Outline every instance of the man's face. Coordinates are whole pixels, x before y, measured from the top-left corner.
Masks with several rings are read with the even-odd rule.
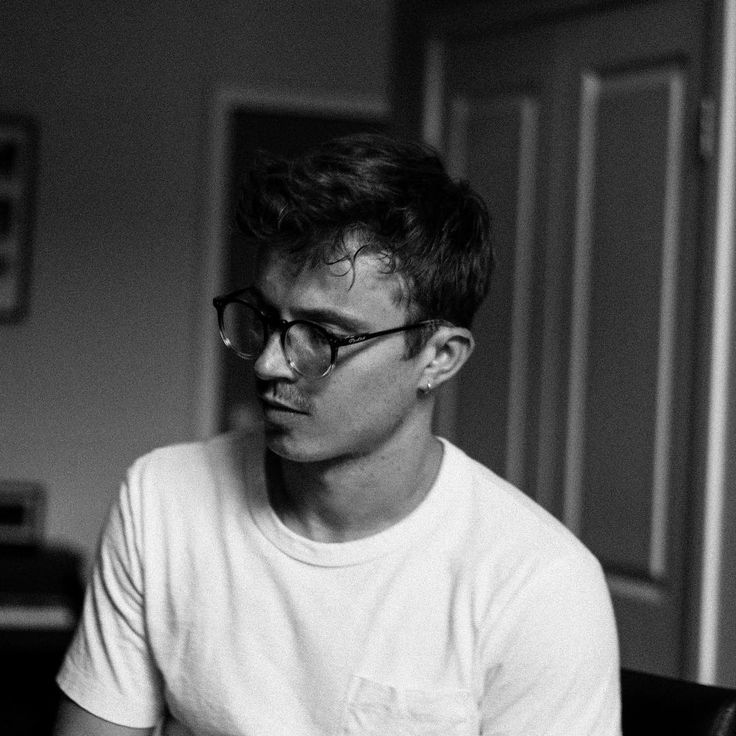
[[[366,457],[402,447],[402,441],[428,429],[427,410],[417,398],[423,369],[421,357],[405,360],[405,333],[397,333],[339,349],[335,369],[325,378],[312,380],[299,376],[287,363],[277,334],[273,334],[254,366],[263,411],[267,443],[271,450],[284,458],[299,462]],[[342,336],[397,327],[407,323],[406,307],[395,298],[401,283],[399,275],[383,273],[381,256],[363,251],[355,258],[352,269],[344,260],[332,266],[324,265],[295,267],[293,258],[280,247],[260,251],[254,285],[255,299],[261,310],[287,320],[306,319],[319,323],[335,335]]]

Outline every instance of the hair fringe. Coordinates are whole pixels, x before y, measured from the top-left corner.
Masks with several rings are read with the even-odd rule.
[[[315,261],[338,263],[347,257],[346,238],[356,232],[366,239],[359,250],[370,248],[387,256],[387,268],[401,274],[407,286],[411,319],[444,319],[467,328],[488,291],[494,263],[491,235],[491,220],[484,202],[466,180],[452,181],[435,151],[423,144],[403,142],[381,134],[364,133],[331,140],[290,161],[261,151],[245,176],[236,209],[236,226],[245,236],[259,244],[288,244],[293,251]]]

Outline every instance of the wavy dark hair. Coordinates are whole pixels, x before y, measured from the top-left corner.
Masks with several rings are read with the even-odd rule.
[[[307,259],[331,263],[352,257],[345,247],[345,236],[355,234],[363,248],[380,253],[386,260],[387,268],[401,276],[406,288],[402,291],[411,320],[439,318],[467,328],[487,292],[493,267],[490,218],[483,200],[463,181],[454,181],[448,175],[436,152],[424,145],[401,141],[381,134],[365,133],[333,139],[292,160],[260,153],[244,177],[235,215],[237,229],[258,244],[287,244]]]

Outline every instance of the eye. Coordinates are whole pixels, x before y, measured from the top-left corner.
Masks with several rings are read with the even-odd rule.
[[[258,301],[254,301],[250,303],[262,314],[270,328],[274,329],[279,327],[281,321],[281,317],[276,310],[269,307]]]
[[[344,327],[335,326],[331,325],[319,324],[320,329],[332,338],[340,339],[348,336],[354,334],[354,333]]]

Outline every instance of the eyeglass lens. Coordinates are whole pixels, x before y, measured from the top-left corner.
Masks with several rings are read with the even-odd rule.
[[[264,330],[264,326],[259,315],[250,306],[237,302],[231,302],[225,305],[222,314],[222,323],[223,335],[234,350],[245,357],[256,358],[264,348],[266,336]]]
[[[330,367],[332,354],[330,345],[323,333],[307,324],[303,323],[291,324],[284,337],[284,345],[286,357],[297,372],[307,377],[319,377],[325,374]]]
[[[289,326],[283,339],[283,345],[286,357],[290,365],[303,376],[313,378],[321,377],[330,369],[332,355],[331,347],[326,337],[319,329],[308,324],[298,322]],[[255,360],[263,350],[268,337],[264,325],[262,316],[250,305],[235,301],[229,303],[224,307],[222,325],[224,335],[232,348],[242,356]]]

